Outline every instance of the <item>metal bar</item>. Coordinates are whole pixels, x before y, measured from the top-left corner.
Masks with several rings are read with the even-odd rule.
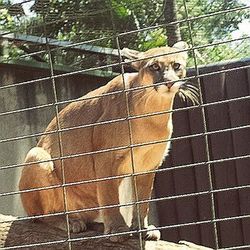
[[[179,20],[165,24],[161,24],[148,27],[134,30],[126,32],[121,33],[118,35],[122,36],[135,33],[141,32],[153,29],[162,28],[167,26],[170,25],[181,23],[185,23],[189,21],[195,21],[209,17],[213,17],[213,16],[225,14],[238,11],[246,10],[250,8],[250,6],[243,6],[241,7],[233,8],[225,10],[219,11],[217,11],[210,13],[189,18],[184,18],[186,19]],[[13,31],[10,32],[6,31],[7,32],[3,31],[0,34],[1,37],[6,36],[9,34],[13,34]],[[50,25],[58,22],[58,19],[52,22],[48,22],[44,25]],[[100,40],[111,38],[113,37],[111,36],[107,36],[103,38],[97,38]],[[42,25],[36,25],[33,27],[38,27],[43,25],[45,24],[40,24]],[[71,45],[72,44],[68,45],[71,46]]]
[[[211,164],[207,164],[208,170],[208,175],[210,191],[211,207],[213,225],[215,248],[218,249],[219,247],[219,239],[217,225],[215,221],[217,216],[216,214],[215,199],[215,198],[212,191],[214,190],[213,176],[212,171]],[[187,23],[188,24],[189,36],[191,42],[193,58],[194,60],[196,75],[197,77],[200,73],[198,67],[195,50],[193,49],[194,45],[192,31],[192,30],[190,22],[189,20]],[[208,132],[207,125],[207,118],[206,116],[204,107],[201,107],[203,126],[204,130],[204,134],[206,133]],[[211,160],[210,150],[209,147],[208,136],[204,135],[205,141],[206,158],[208,162]],[[198,78],[199,93],[200,95],[201,104],[204,104],[203,95],[201,89],[201,85],[200,78]],[[189,13],[187,7],[186,0],[183,0],[184,7],[186,16],[187,18],[189,17]]]
[[[57,78],[74,75],[74,74],[87,73],[91,71],[96,70],[108,68],[122,65],[126,65],[129,63],[130,63],[142,60],[143,59],[138,59],[136,60],[131,60],[127,62],[115,63],[109,64],[102,66],[94,67],[86,69],[81,70],[77,70],[73,72],[64,73],[55,75],[54,77]],[[18,86],[26,85],[26,84],[39,82],[48,80],[51,78],[49,77],[42,77],[42,78],[30,80],[19,83],[13,83],[6,86],[0,86],[0,90]],[[217,45],[235,41],[244,40],[250,38],[250,36],[241,38],[233,39],[232,39],[229,41],[216,42],[209,44],[198,46],[194,46],[192,49],[196,50]],[[176,54],[178,54],[178,52],[170,52],[172,53],[167,53],[159,55],[160,56]],[[143,58],[144,59],[150,59],[154,57],[151,56]],[[188,51],[191,49],[186,49],[188,50],[182,50],[184,51]],[[201,73],[200,76],[202,76]]]
[[[135,207],[137,215],[138,224],[139,230],[138,228],[139,234],[140,249],[143,250],[143,241],[142,234],[140,231],[142,229],[140,208],[138,203],[139,199],[138,192],[138,188],[137,181],[135,175],[135,164],[133,147],[132,146],[133,142],[133,138],[131,124],[129,117],[131,116],[130,113],[128,94],[127,92],[123,91],[126,104],[126,119],[128,128],[129,136],[128,134],[130,147],[131,166],[132,172],[131,176],[132,176],[133,187],[133,191],[135,199]],[[120,45],[119,36],[117,36],[116,41],[118,49],[119,59],[119,63],[123,62],[121,52]],[[124,75],[125,73],[123,64],[121,64],[123,90],[127,89],[126,88],[126,85]],[[133,218],[133,214],[132,212],[132,216]]]
[[[202,133],[195,134],[191,135],[187,135],[168,139],[169,140],[162,140],[152,141],[145,143],[140,143],[131,145],[121,146],[114,147],[96,151],[84,152],[86,153],[72,154],[67,156],[59,157],[52,158],[51,160],[55,161],[56,160],[72,158],[79,157],[96,154],[107,152],[109,152],[119,150],[128,149],[131,147],[135,147],[148,146],[150,145],[163,143],[184,139],[195,138],[201,136],[205,136],[209,135],[223,132],[236,131],[241,129],[245,129],[250,127],[250,125],[244,125],[239,127],[224,129]],[[1,167],[0,166],[0,171],[5,170],[11,168],[21,167],[36,163],[42,163],[47,162],[50,160],[46,160],[42,161],[38,161],[29,163],[16,164],[12,165],[8,165]]]
[[[69,45],[57,48],[51,48],[51,52],[54,51],[66,49],[72,49],[70,48],[76,46],[79,47],[84,46],[86,45],[92,47],[92,45],[87,45],[90,43],[92,43],[104,40],[112,37],[103,37],[105,38],[100,38],[84,41],[75,43],[67,42],[70,43]],[[235,38],[233,39],[229,39],[225,41],[219,41],[215,42],[205,45],[199,45],[198,48],[210,47],[214,45],[221,44],[238,41],[248,39],[248,36],[244,36],[244,37]],[[24,54],[26,55],[20,55],[19,58],[31,57],[35,55],[40,55],[38,54],[46,53],[46,50],[38,50],[40,51]],[[10,59],[5,59],[1,61],[0,62],[1,63],[8,62],[9,60]],[[107,47],[106,49],[108,49]],[[118,56],[117,54],[116,56]]]
[[[192,46],[191,51],[225,44],[230,42],[243,41],[250,38],[249,36],[243,38],[227,40],[199,46],[194,46],[192,39],[192,32],[190,23],[205,18],[209,18],[216,15],[221,15],[237,11],[248,10],[250,6],[240,7],[216,12],[194,17],[188,17],[188,13],[185,0],[184,5],[186,14],[186,18],[182,20],[162,25],[158,25],[136,30],[121,33],[117,37],[118,50],[106,49],[96,46],[92,46],[88,44],[93,41],[85,41],[79,43],[65,42],[61,42],[55,39],[49,39],[46,37],[38,37],[37,42],[33,36],[28,36],[28,42],[41,44],[47,46],[46,50],[30,53],[24,56],[35,55],[41,53],[48,52],[49,58],[50,76],[19,83],[14,83],[7,86],[1,86],[0,90],[48,80],[52,82],[55,102],[37,106],[9,111],[0,113],[0,117],[13,114],[50,107],[55,107],[57,123],[57,131],[39,133],[14,137],[0,140],[0,144],[34,137],[49,134],[57,133],[59,138],[60,156],[51,160],[60,160],[63,166],[64,160],[72,158],[124,149],[129,149],[131,154],[132,164],[132,174],[113,176],[102,178],[69,183],[65,183],[65,177],[63,176],[63,184],[26,190],[0,193],[0,197],[4,197],[29,192],[45,190],[62,187],[64,191],[65,211],[61,213],[56,213],[47,215],[29,216],[18,218],[18,221],[55,216],[66,215],[67,220],[68,234],[67,239],[58,241],[54,241],[30,244],[1,248],[0,249],[19,249],[44,245],[68,243],[70,248],[72,242],[109,237],[113,235],[121,235],[139,232],[140,237],[142,233],[150,230],[140,228],[137,230],[121,233],[78,238],[74,239],[70,238],[68,216],[74,213],[127,206],[136,205],[139,218],[139,205],[148,202],[154,202],[206,195],[210,195],[212,202],[212,218],[207,220],[190,222],[159,227],[157,229],[170,229],[211,223],[214,227],[216,249],[219,249],[218,242],[218,234],[216,224],[224,221],[249,219],[250,215],[248,214],[224,218],[217,218],[215,211],[214,194],[221,192],[228,192],[237,190],[250,189],[250,184],[238,186],[214,189],[211,168],[211,164],[242,159],[249,159],[250,155],[245,155],[225,158],[214,160],[211,159],[208,145],[208,136],[212,134],[222,133],[234,131],[238,131],[242,129],[249,129],[250,125],[246,125],[213,131],[208,131],[206,124],[206,118],[204,108],[209,106],[232,102],[250,100],[250,95],[246,96],[234,98],[228,100],[205,103],[191,107],[179,108],[168,111],[132,116],[128,106],[128,101],[126,97],[127,116],[116,119],[67,128],[61,128],[59,121],[59,105],[80,101],[76,100],[58,101],[55,85],[55,80],[59,78],[81,73],[85,74],[94,70],[102,70],[112,66],[119,66],[122,70],[122,77],[124,77],[124,66],[126,63],[122,61],[119,38],[131,34],[145,31],[173,24],[187,22],[188,24]],[[209,190],[182,194],[165,197],[139,201],[136,193],[136,201],[130,203],[104,206],[77,210],[73,211],[68,211],[67,206],[66,187],[83,184],[93,183],[100,181],[110,180],[132,176],[134,180],[135,192],[137,193],[136,180],[136,176],[194,167],[200,167],[205,165],[208,166],[208,178],[210,182],[210,186]],[[174,166],[168,169],[160,169],[136,173],[133,167],[133,150],[137,147],[139,147],[172,141],[199,137],[205,137],[206,143],[206,147],[207,159],[203,162]],[[181,136],[167,140],[154,141],[143,143],[133,144],[130,124],[130,120],[184,110],[190,110],[196,108],[201,109],[203,114],[204,132],[190,135]],[[129,145],[71,155],[64,155],[61,140],[61,133],[63,132],[100,125],[109,124],[123,121],[127,121],[129,130]],[[51,52],[55,50],[61,50],[67,48],[94,53],[118,56],[121,62],[98,67],[93,67],[89,69],[78,70],[73,73],[71,68],[69,73],[55,75],[51,56]],[[200,74],[200,68],[197,64],[195,54],[194,55],[196,76],[192,77],[188,77],[185,79],[199,79],[202,77],[244,69],[249,69],[250,65],[245,65],[233,68],[220,70],[215,72]],[[128,89],[124,90],[84,99],[102,98],[111,95],[124,93],[125,98],[130,91],[139,91],[147,87]],[[22,41],[25,42],[25,36],[12,34],[2,34],[5,32],[0,32],[0,38]],[[0,167],[0,170],[5,170],[25,166],[32,164],[46,161],[39,161],[27,164],[25,163]],[[220,249],[241,249],[249,247],[248,245],[223,248]],[[141,250],[142,248],[142,239],[140,238]],[[44,23],[45,28],[50,23]],[[106,39],[106,38],[92,40],[94,41]],[[60,48],[51,48],[51,46],[56,47]],[[147,59],[153,58],[149,56]],[[160,85],[166,83],[158,83]]]
[[[26,35],[15,33],[10,34],[6,34],[5,35],[3,31],[0,31],[0,37],[10,40],[27,42],[33,43],[41,45],[46,45],[46,41],[48,42],[47,45],[50,46],[54,46],[66,48],[71,48],[69,49],[76,50],[91,53],[95,53],[109,55],[118,56],[118,52],[117,49],[114,49],[91,45],[86,44],[91,42],[90,41],[86,42],[82,42],[78,45],[72,42],[66,41],[60,41],[56,39],[48,38],[44,37],[40,37],[32,35]]]
[[[174,166],[170,168],[152,170],[148,171],[134,173],[134,176],[138,176],[153,173],[159,173],[174,170],[180,170],[178,169],[197,167],[204,165],[215,163],[220,163],[224,162],[237,160],[242,159],[249,159],[250,155],[244,155],[242,156],[219,159],[217,160],[212,160],[209,162],[197,162],[197,163]],[[39,191],[56,188],[63,187],[86,184],[108,180],[123,178],[132,176],[129,174],[125,174],[127,175],[112,176],[101,178],[76,182],[68,183],[61,185],[55,185],[51,186],[20,191],[5,193],[1,194],[0,196],[14,195],[22,193],[35,191]],[[214,193],[229,191],[245,189],[250,187],[250,183],[249,185],[245,185],[233,187],[217,189],[205,191],[189,193],[190,194],[177,195],[166,197],[160,198],[156,198],[144,201],[138,201],[138,204],[153,201],[168,200],[190,196],[194,196],[198,195]],[[48,216],[48,217],[56,215],[62,215],[62,213],[54,213],[49,215],[27,216],[19,219],[22,220],[40,218],[44,216]],[[94,208],[89,208],[87,209],[71,211],[68,213],[73,213],[77,211],[83,212],[84,211],[88,211]],[[126,203],[128,204],[116,205],[119,206],[130,206],[134,203]],[[110,208],[110,206],[102,206],[101,209]],[[95,209],[100,209],[99,207]]]
[[[224,100],[207,103],[196,105],[181,108],[177,108],[167,111],[157,112],[146,114],[149,115],[154,115],[167,113],[172,112],[176,112],[181,111],[190,110],[202,107],[217,105],[222,104],[239,101],[244,100],[246,100],[250,98],[250,94],[246,96],[233,98]],[[79,102],[82,100],[78,99],[70,99],[72,100],[60,101],[56,103],[51,103],[25,108],[8,111],[0,113],[0,117],[2,116],[29,111],[34,110],[50,107],[51,107],[55,104],[60,105],[68,104],[72,102]],[[121,91],[115,91],[106,94],[88,98],[83,99],[85,100],[97,98],[100,98],[121,93]],[[126,92],[135,91],[139,91],[137,90],[148,88],[148,86],[144,86],[146,87],[137,87],[124,90]],[[134,115],[127,118],[130,119],[135,119],[143,117],[147,115]],[[86,126],[89,126],[90,124],[86,125],[82,125],[69,128],[67,129],[82,128]],[[111,122],[115,122],[121,119],[114,119],[112,120],[108,120]],[[159,86],[165,84],[165,81],[164,83],[159,83],[154,85]],[[195,75],[192,79],[197,77]],[[108,122],[109,121],[104,121],[104,123]],[[95,122],[93,125],[96,124]],[[122,117],[121,120],[123,119]],[[101,121],[100,124],[102,123]]]
[[[193,193],[189,193],[180,195],[168,196],[169,197],[156,198],[145,200],[134,202],[130,202],[122,204],[110,205],[101,206],[97,207],[87,208],[75,210],[67,211],[66,214],[72,214],[81,212],[92,211],[107,209],[112,208],[125,207],[130,206],[136,204],[134,203],[141,204],[151,202],[156,202],[166,200],[171,200],[183,198],[187,198],[197,196],[206,195],[210,194],[210,190],[205,190],[207,191],[202,191]],[[62,212],[56,212],[49,214],[45,214],[30,216],[20,217],[8,220],[1,222],[0,223],[9,223],[15,221],[23,221],[36,219],[48,217],[64,215],[66,213]],[[245,185],[247,186],[242,186],[229,188],[225,188],[216,190],[213,190],[213,193],[225,192],[229,191],[242,190],[240,189],[250,188],[250,185]],[[234,220],[237,216],[237,218],[240,217],[245,218],[246,216],[250,218],[250,214],[246,214],[242,215],[236,216],[233,217],[228,217],[233,219]],[[215,221],[225,220],[230,220],[227,218],[216,218]],[[212,223],[214,221],[212,218],[211,220],[207,220]],[[173,226],[177,228],[179,224],[175,225]],[[134,231],[137,232],[137,230]]]
[[[139,204],[148,203],[161,201],[178,199],[182,198],[186,198],[205,195],[211,194],[211,192],[214,194],[222,192],[234,191],[238,190],[237,191],[250,188],[250,184],[246,185],[244,185],[232,187],[222,188],[212,190],[206,190],[197,192],[187,193],[179,195],[174,195],[165,197],[148,199],[146,200],[136,201],[138,205]],[[56,185],[54,186],[46,187],[19,191],[10,193],[4,193],[4,195],[0,196],[1,197],[3,197],[9,195],[14,195],[22,193],[26,193],[29,192],[46,190],[61,187],[63,185]],[[81,211],[79,212],[91,211],[95,209],[97,210],[101,209],[110,208],[110,206],[104,206],[100,207],[96,207],[92,208],[77,210],[73,210],[68,213],[75,213]],[[108,180],[122,178],[131,176],[132,175],[128,174],[125,176],[115,176],[103,178],[102,179]],[[135,203],[131,202],[133,203],[126,203],[117,205],[113,205],[116,206],[124,207],[133,205]],[[86,183],[83,184],[89,183],[92,183],[98,181],[102,181],[104,180],[100,180],[94,179],[96,180],[82,181]],[[33,215],[32,217],[28,216],[25,217],[21,217],[20,220],[34,219]],[[150,173],[147,172],[143,172],[145,173],[135,173],[134,177],[135,176],[139,176],[145,174],[145,175]],[[61,213],[60,213],[52,213],[48,216],[61,215]],[[70,185],[64,184],[63,186],[72,186],[78,184],[75,182]],[[1,223],[11,222],[13,220],[8,220],[10,221],[6,221],[0,222]],[[44,215],[35,215],[41,217]]]
[[[49,57],[49,62],[52,85],[52,86],[54,98],[55,103],[59,102],[58,101],[56,86],[55,78],[54,77],[54,71],[52,57],[50,49],[48,42],[47,35],[45,38],[45,42],[47,50]],[[68,250],[72,250],[72,243],[69,241],[71,237],[70,232],[70,228],[69,215],[65,212],[68,211],[68,207],[67,192],[65,187],[62,187],[63,191],[64,214],[65,216],[66,214],[66,225],[68,240],[67,238],[68,246]],[[64,162],[62,158],[63,154],[63,148],[62,141],[61,132],[57,132],[58,142],[59,152],[60,164],[62,176],[62,184],[66,184],[65,177]],[[60,128],[59,114],[59,109],[58,105],[54,105],[56,116],[56,127],[58,131],[61,127]],[[44,29],[46,35],[47,33],[46,26],[44,26]],[[44,15],[43,18],[44,20]]]
[[[29,68],[35,68],[49,70],[48,63],[39,62],[32,60],[33,61],[24,60],[20,60],[21,55],[19,58],[20,59],[3,59],[2,61],[0,56],[0,64],[7,66],[7,65],[20,66],[26,67]],[[95,69],[95,70],[87,72],[88,73],[80,73],[80,74],[96,76],[101,77],[106,77],[111,78],[109,77],[114,77],[119,74],[108,69],[101,70]],[[55,65],[54,67],[54,71],[71,72],[73,72],[80,69],[80,67],[74,67],[67,65]]]
[[[137,231],[133,230],[134,231],[129,231],[120,233],[106,234],[93,236],[89,236],[76,238],[70,239],[71,242],[77,242],[81,241],[98,239],[103,238],[110,237],[111,235],[114,236],[126,235],[128,234],[137,233]],[[207,224],[211,223],[211,220],[202,220],[204,221],[200,221],[190,222],[178,224],[163,226],[158,227],[159,230],[168,229],[177,228],[190,226]],[[246,219],[250,218],[250,215],[239,215],[241,216],[237,216],[222,218],[216,219],[216,222],[220,222],[234,220]],[[4,250],[10,249],[14,249],[18,247],[20,248],[27,247],[37,246],[39,243],[33,243],[35,244],[30,244],[17,246],[1,248],[0,249],[6,249]],[[59,241],[41,242],[39,245],[43,245],[63,243],[66,241],[62,240],[61,240]],[[140,233],[155,230],[153,229],[143,229],[139,231],[142,232]],[[221,250],[225,249],[226,248],[221,248]],[[228,248],[231,249],[233,248]]]

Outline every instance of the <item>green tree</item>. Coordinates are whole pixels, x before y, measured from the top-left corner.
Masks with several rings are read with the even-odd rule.
[[[118,47],[115,35],[127,32],[131,33],[119,36],[119,39],[122,47],[128,47],[143,50],[153,47],[168,44],[173,44],[175,40],[179,40],[179,29],[182,39],[191,44],[190,36],[192,36],[193,45],[197,46],[209,44],[219,41],[231,39],[233,31],[238,29],[238,25],[245,19],[250,17],[249,13],[245,10],[230,12],[219,15],[211,15],[205,18],[198,17],[220,11],[232,9],[245,5],[238,0],[139,0],[36,0],[31,9],[34,14],[32,17],[24,17],[19,14],[19,18],[10,11],[10,1],[0,0],[4,8],[1,8],[0,20],[1,28],[7,30],[15,30],[18,24],[18,31],[25,32],[32,35],[45,36],[62,40],[67,40],[75,42],[79,42],[98,39],[90,44],[114,48]],[[246,56],[246,51],[245,47],[249,46],[249,42],[245,42],[234,44],[226,44],[199,50],[201,56],[198,63],[206,63],[216,61],[212,58],[229,59],[235,57],[242,57]],[[176,19],[180,21],[179,25],[173,26],[165,25]],[[66,51],[64,57],[75,57],[74,53]],[[183,20],[191,17],[196,17],[189,24]],[[175,3],[177,12],[173,16],[169,18],[171,11],[174,11]],[[172,35],[174,31],[177,36],[173,39],[168,27],[172,28]],[[144,29],[139,32],[129,32],[140,29]],[[188,24],[191,28],[193,34],[190,34]],[[38,50],[40,46],[34,47],[32,48]],[[187,12],[185,8],[184,1],[186,2]],[[158,26],[155,28],[148,28],[153,26]],[[227,54],[222,52],[227,50]]]
[[[168,39],[168,45],[171,46],[175,44],[177,42],[181,40],[182,40],[181,37],[180,27],[178,23],[169,25],[168,24],[172,22],[176,22],[177,20],[177,5],[176,0],[165,0],[163,10],[164,11],[165,23],[167,24],[166,29],[166,34]]]

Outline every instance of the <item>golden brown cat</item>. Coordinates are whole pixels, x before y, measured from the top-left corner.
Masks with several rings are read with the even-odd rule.
[[[171,113],[164,113],[140,117],[134,117],[157,112],[172,110],[175,95],[185,85],[183,81],[178,81],[186,76],[186,69],[187,51],[181,51],[188,48],[186,42],[178,42],[172,47],[164,47],[154,48],[144,52],[127,49],[123,49],[123,55],[134,60],[131,65],[139,71],[135,73],[127,73],[116,77],[104,86],[97,89],[70,104],[60,112],[58,121],[55,117],[46,129],[46,135],[42,136],[36,147],[29,151],[24,162],[29,163],[24,167],[20,181],[20,190],[51,186],[66,183],[65,190],[61,187],[47,189],[41,191],[25,192],[21,194],[23,205],[28,215],[42,215],[65,211],[69,212],[70,231],[78,232],[86,229],[88,223],[95,221],[103,221],[105,233],[112,233],[128,231],[132,229],[138,229],[138,222],[137,209],[133,209],[132,220],[126,222],[119,207],[123,196],[130,195],[135,201],[134,183],[130,177],[124,178],[113,178],[116,176],[155,170],[160,166],[168,151],[170,138],[173,130]],[[150,199],[155,173],[136,175],[136,182],[138,199],[141,201]],[[141,228],[147,228],[148,202],[139,204]],[[49,217],[43,221],[60,228],[66,228],[63,217],[56,222]],[[145,236],[150,239],[158,239],[160,234],[156,231],[150,231]],[[119,192],[123,180],[127,181],[128,190]],[[108,177],[114,177],[106,180],[89,182],[93,180]],[[114,205],[114,208],[98,209],[98,207]],[[112,238],[112,240],[123,240],[122,236]],[[58,125],[61,131],[59,136],[56,132]],[[156,141],[163,141],[160,143],[151,143]],[[69,183],[81,182],[76,185]],[[129,110],[129,120],[127,110]],[[126,91],[123,91],[125,85]]]

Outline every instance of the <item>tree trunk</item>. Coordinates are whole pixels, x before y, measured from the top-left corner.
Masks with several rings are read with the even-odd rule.
[[[19,220],[15,217],[2,215],[0,213],[0,248],[5,247],[11,247],[11,249],[15,249],[60,250],[65,250],[69,249],[67,240],[68,236],[66,232],[52,228],[42,223],[36,222],[36,223],[29,220]],[[77,250],[89,250],[93,249],[98,250],[108,250],[112,249],[119,250],[140,250],[139,239],[131,237],[129,240],[121,243],[115,243],[111,242],[106,238],[96,236],[102,234],[92,231],[88,231],[80,234],[71,234],[72,244],[72,249]],[[186,242],[181,242],[177,244],[164,241],[144,241],[144,249],[151,250],[155,249],[160,250],[208,250],[211,248],[207,248]]]
[[[164,14],[166,26],[166,31],[168,44],[169,46],[173,46],[176,42],[181,41],[181,36],[179,24],[170,24],[169,26],[169,23],[177,21],[177,7],[176,0],[165,0],[164,7]]]

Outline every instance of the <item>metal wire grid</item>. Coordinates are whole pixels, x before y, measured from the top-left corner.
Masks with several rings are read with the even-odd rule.
[[[175,166],[170,169],[158,169],[154,171],[150,171],[138,173],[133,172],[132,176],[133,178],[140,175],[148,174],[152,172],[157,173],[176,169],[196,167],[222,162],[240,159],[248,159],[250,155],[246,155],[221,159],[215,160],[211,160],[208,144],[207,136],[213,134],[249,128],[250,124],[242,126],[208,132],[206,126],[206,120],[204,108],[209,106],[232,102],[248,100],[250,96],[235,98],[218,102],[206,103],[201,102],[201,104],[196,106],[181,108],[164,112],[159,112],[143,115],[131,116],[127,105],[127,118],[122,118],[64,129],[60,128],[59,122],[57,122],[58,127],[56,131],[15,137],[0,140],[1,143],[19,140],[43,135],[51,133],[57,133],[59,137],[59,141],[61,149],[61,153],[60,157],[51,160],[59,160],[63,163],[64,160],[70,158],[96,154],[124,149],[130,149],[133,160],[133,148],[139,147],[147,145],[167,142],[165,141],[153,141],[148,143],[132,144],[131,139],[132,136],[130,132],[130,145],[126,146],[106,149],[93,152],[64,156],[60,134],[69,130],[124,121],[127,120],[129,125],[130,120],[151,116],[159,115],[165,113],[170,113],[198,108],[202,108],[204,131],[203,133],[182,136],[168,140],[171,141],[204,136],[206,139],[206,144],[207,160],[203,162]],[[212,206],[213,216],[212,220],[200,221],[159,227],[159,229],[173,228],[201,224],[213,223],[214,227],[215,241],[216,249],[219,249],[218,240],[218,232],[216,226],[217,222],[247,218],[250,218],[250,215],[237,216],[220,219],[216,218],[214,199],[213,194],[221,192],[227,192],[233,190],[248,189],[250,185],[239,186],[227,188],[214,189],[210,166],[209,169],[210,190],[206,191],[166,197],[140,201],[137,198],[136,202],[125,204],[113,205],[73,211],[67,211],[66,196],[66,192],[64,192],[65,208],[65,212],[46,215],[30,216],[20,217],[16,220],[28,220],[36,218],[47,217],[58,215],[64,215],[68,218],[68,215],[72,213],[126,206],[136,205],[137,206],[145,202],[154,202],[162,200],[169,200],[187,197],[198,196],[206,194],[210,194],[212,202]],[[120,60],[118,63],[71,72],[59,75],[54,75],[53,63],[50,59],[49,64],[51,72],[51,76],[24,82],[16,83],[6,86],[1,86],[0,90],[10,88],[40,81],[51,80],[52,82],[55,102],[28,108],[9,111],[0,113],[0,116],[28,111],[36,109],[40,109],[51,106],[55,106],[57,121],[59,120],[58,113],[58,109],[59,105],[79,100],[58,101],[55,83],[55,78],[63,77],[74,74],[83,73],[97,69],[104,69],[113,66],[120,66],[122,69],[122,76],[124,73],[123,65],[126,63],[122,61],[120,56]],[[189,28],[191,44],[191,51],[193,52],[198,49],[221,44],[238,40],[249,39],[250,37],[241,38],[237,39],[199,46],[195,47],[192,42],[192,31],[190,25],[191,21],[207,17],[250,8],[250,6],[223,11],[220,11],[197,17],[189,17],[186,6],[185,5],[186,19],[167,24],[174,24],[183,22],[187,22]],[[65,183],[65,180],[62,185],[58,185],[28,190],[1,193],[0,197],[28,192],[37,191],[61,187],[65,190],[66,187],[76,185],[96,182],[121,178],[128,177],[132,175],[123,175],[119,176],[115,176],[71,183]],[[87,237],[74,239],[70,238],[70,234],[68,230],[68,238],[61,241],[54,241],[41,243],[1,248],[2,249],[10,249],[30,247],[62,243],[66,241],[69,243],[69,249],[71,249],[71,242],[97,238],[107,237],[107,235],[103,235],[92,237]],[[199,79],[204,76],[218,74],[224,72],[228,72],[250,67],[249,65],[229,69],[225,69],[215,72],[200,74],[196,61],[196,55],[193,53],[195,63],[196,75],[192,77],[187,77],[186,79]],[[120,34],[116,37],[117,41],[118,53],[120,54],[120,44],[119,39],[123,36],[133,33],[161,27],[166,25],[159,25],[143,29],[131,31]],[[118,94],[122,92],[125,94],[130,91],[136,91],[146,87],[138,87],[140,88],[126,89],[93,98],[105,98],[105,96]],[[47,50],[28,54],[24,56],[28,56],[45,52],[51,55],[51,50],[56,50],[59,48],[51,49],[49,45],[49,39],[46,39]],[[28,163],[24,164],[18,164],[0,167],[1,170],[25,166],[33,163]],[[248,246],[238,246],[223,249],[240,249],[250,247]],[[84,41],[86,42],[71,44],[68,48],[78,45],[87,43],[91,41]],[[141,228],[137,231],[131,231],[141,233],[147,230]],[[117,235],[131,233],[131,232],[118,233],[112,235]],[[160,82],[158,85],[165,84]],[[42,163],[47,161],[38,161]],[[134,183],[136,190],[136,181]],[[67,220],[68,229],[69,225]]]
[[[215,223],[216,217],[215,198],[213,193],[211,192],[210,196],[211,202],[212,219],[215,241],[215,246],[217,250],[219,248],[218,231],[216,221]],[[212,176],[211,164],[208,164],[208,169],[209,185],[210,191],[214,190],[214,185],[213,181]],[[209,136],[205,135],[206,155],[208,163],[211,159],[209,147],[208,137]],[[201,107],[202,113],[203,123],[204,129],[204,133],[207,133],[208,129],[207,130],[206,117],[204,106],[202,109]],[[199,71],[196,58],[195,51],[196,50],[192,49],[192,56],[193,54],[194,59],[196,75],[197,76],[199,75]],[[194,44],[192,36],[192,31],[190,21],[188,21],[188,27],[190,38],[192,48],[194,47]],[[198,86],[200,91],[200,95],[201,103],[204,103],[203,96],[201,90],[201,86],[200,77],[198,80]],[[189,15],[186,3],[186,1],[183,1],[185,10],[186,17],[188,18]]]
[[[148,27],[130,31],[122,33],[119,34],[120,37],[125,36],[130,34],[142,32],[154,29],[163,28],[170,25],[179,24],[195,21],[206,18],[211,17],[218,15],[221,15],[233,12],[239,12],[243,10],[249,10],[250,6],[242,6],[244,7],[233,8],[225,10],[213,12],[208,14],[201,15],[193,17],[187,17],[184,19],[172,22],[170,22],[166,24],[161,24]],[[52,42],[50,45],[59,46],[60,46],[64,49],[71,48],[82,45],[96,42],[111,38],[113,37],[111,36],[107,36],[99,38],[88,40],[87,41],[72,43],[68,45],[61,45],[60,42]],[[227,42],[231,42],[239,40],[244,40],[249,38],[249,36],[247,37],[240,38],[234,39],[230,39],[227,41],[217,42],[204,45],[200,46],[194,46],[193,49],[198,49],[225,43]],[[19,59],[20,58],[23,58],[34,55],[38,55],[46,52],[46,50],[40,50],[40,51],[29,53],[24,54],[26,55],[20,55]],[[2,32],[0,33],[1,37],[5,37],[7,35],[12,34],[12,30],[8,32]],[[101,69],[112,66],[116,66],[116,63],[111,65],[106,65],[102,67],[96,67],[99,69]],[[80,73],[85,73],[85,72],[94,70],[95,68],[90,68],[86,70],[88,71],[77,71]],[[56,21],[44,23],[45,26],[48,25],[58,22],[58,20],[56,20]],[[58,50],[58,48],[50,49],[50,52]],[[117,64],[118,65],[122,64],[124,62],[121,62]],[[48,41],[52,40],[53,41],[53,39],[51,39],[47,38]],[[70,73],[74,75],[75,72]],[[3,61],[8,61],[8,59],[7,59]]]
[[[64,155],[63,151],[62,138],[61,132],[57,131],[62,127],[60,126],[59,113],[59,108],[57,104],[55,104],[56,122],[57,132],[59,145],[60,164],[62,175],[62,183],[65,184],[65,175],[64,162],[62,158],[60,158]],[[58,102],[58,100],[56,88],[56,83],[54,77],[54,71],[52,58],[50,49],[47,38],[46,39],[46,44],[49,57],[49,61],[51,77],[52,84],[54,97],[55,102]],[[66,215],[66,222],[67,228],[66,226],[67,232],[68,240],[70,240],[71,236],[70,232],[69,215],[65,213],[70,209],[68,209],[67,192],[65,187],[63,187],[63,195],[64,211],[64,215]],[[68,242],[68,246],[69,250],[73,249],[72,248],[71,242],[69,241]],[[45,35],[47,33],[46,30],[46,26],[44,26]]]

